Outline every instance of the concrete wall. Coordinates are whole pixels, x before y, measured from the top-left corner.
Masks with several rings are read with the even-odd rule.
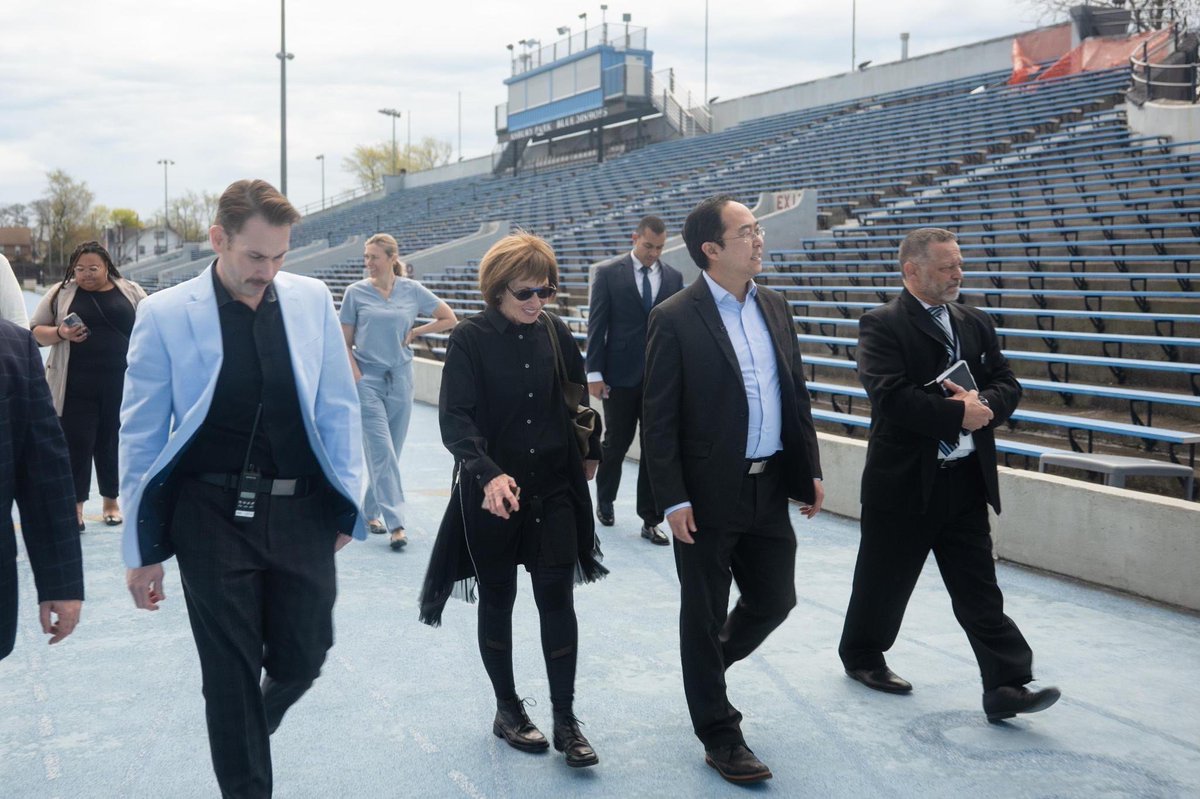
[[[712,107],[715,131],[723,130],[744,121],[826,104],[836,103],[976,75],[984,72],[1010,68],[1012,64],[1012,42],[1015,34],[969,45],[889,63],[873,65],[862,71],[849,72],[716,103]]]
[[[508,234],[511,226],[507,221],[481,223],[479,230],[474,234],[444,243],[410,255],[403,256],[403,260],[412,265],[415,277],[419,279],[431,273],[444,270],[448,266],[464,265],[470,260],[479,260],[494,243]]]
[[[1161,601],[1200,611],[1200,583],[1195,570],[1200,561],[1200,504],[1028,471],[1000,467],[1000,482],[1004,513],[992,519],[996,553],[1000,558]],[[852,518],[859,518],[859,485],[866,452],[866,441],[819,433],[827,512]],[[416,400],[437,405],[442,364],[417,358],[415,362]],[[639,454],[636,438],[629,454],[634,460]]]
[[[399,190],[416,188],[468,177],[491,174],[493,166],[493,155],[487,155],[455,162],[423,171],[384,177],[384,193],[389,194]]]
[[[1200,152],[1200,104],[1192,104],[1176,101],[1150,101],[1139,107],[1131,103],[1125,104],[1129,129],[1136,135],[1160,135],[1169,137],[1173,142],[1191,142],[1177,149],[1178,152],[1195,154]]]

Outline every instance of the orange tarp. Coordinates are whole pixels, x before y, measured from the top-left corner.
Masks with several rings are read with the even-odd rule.
[[[1171,37],[1171,30],[1165,29],[1116,38],[1112,37],[1097,37],[1087,39],[1074,49],[1067,53],[1036,79],[1043,80],[1061,77],[1085,71],[1095,71],[1108,69],[1128,64],[1130,56],[1140,55],[1145,44],[1151,55]]]

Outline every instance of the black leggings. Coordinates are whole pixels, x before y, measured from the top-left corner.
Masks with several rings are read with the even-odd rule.
[[[531,573],[534,598],[539,611],[542,647],[547,669],[552,704],[555,711],[569,713],[572,708],[577,655],[578,627],[573,605],[574,566],[535,567]],[[478,641],[482,659],[498,700],[516,700],[512,658],[512,613],[517,592],[516,566],[507,580],[479,583]]]
[[[99,492],[102,497],[113,499],[118,498],[118,436],[120,424],[119,413],[122,400],[124,374],[119,371],[105,373],[82,370],[74,375],[68,374],[64,398],[63,413],[60,421],[68,446],[77,502],[85,502],[89,497],[93,459],[95,464]]]

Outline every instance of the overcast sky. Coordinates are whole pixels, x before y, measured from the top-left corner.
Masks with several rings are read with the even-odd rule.
[[[90,186],[100,204],[133,208],[146,217],[162,206],[163,172],[156,160],[170,158],[169,187],[172,198],[188,189],[218,191],[242,176],[279,181],[279,71],[280,5],[278,0],[210,0],[199,2],[129,0],[5,2],[0,60],[0,205],[41,197],[47,171],[59,167]],[[320,164],[314,156],[324,153],[327,195],[354,187],[340,162],[357,144],[390,140],[390,120],[376,113],[383,106],[411,112],[411,140],[432,136],[451,142],[458,157],[458,91],[462,93],[462,156],[488,155],[495,146],[493,107],[506,98],[502,81],[510,72],[505,44],[529,37],[552,43],[557,25],[582,26],[577,14],[587,11],[589,25],[600,23],[600,4],[559,0],[402,2],[394,0],[287,0],[287,47],[295,56],[288,69],[289,196],[298,206],[320,201]],[[851,0],[711,0],[709,15],[709,95],[730,98],[845,71],[850,64]],[[917,55],[1034,28],[1040,22],[1026,0],[857,0],[857,59],[881,63],[899,58],[899,32],[910,31],[910,54]],[[630,0],[608,4],[609,23],[631,12],[634,25],[646,26],[656,70],[674,66],[678,80],[700,93],[703,85],[704,0]],[[407,138],[410,120],[402,117],[396,129],[401,146]]]

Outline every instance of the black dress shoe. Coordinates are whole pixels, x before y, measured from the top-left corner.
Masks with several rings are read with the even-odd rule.
[[[864,669],[846,670],[846,674],[853,679],[874,690],[887,693],[900,694],[912,692],[912,684],[898,676],[887,667],[884,666],[876,669]]]
[[[651,525],[643,524],[640,536],[657,545],[668,545],[671,539],[656,525]]]
[[[498,700],[493,729],[495,735],[506,740],[509,745],[519,750],[527,752],[538,752],[547,750],[549,746],[547,739],[528,718],[522,700],[514,699],[510,700]]]
[[[615,522],[614,510],[612,503],[606,502],[597,502],[596,514],[598,519],[603,526],[613,526]]]
[[[565,754],[567,765],[574,768],[579,768],[591,766],[598,764],[599,758],[579,727],[580,722],[571,714],[554,712],[553,743],[556,750]]]
[[[394,551],[398,551],[404,548],[408,542],[404,527],[398,527],[391,531],[389,542],[390,548]]]
[[[745,784],[763,781],[772,778],[771,770],[756,757],[750,749],[743,744],[736,744],[706,749],[705,762],[718,771],[726,781],[738,784]]]
[[[1002,686],[983,693],[983,707],[988,721],[993,723],[1013,717],[1018,714],[1036,712],[1049,708],[1062,696],[1060,690],[1055,687],[1049,687],[1032,692],[1025,687]]]

